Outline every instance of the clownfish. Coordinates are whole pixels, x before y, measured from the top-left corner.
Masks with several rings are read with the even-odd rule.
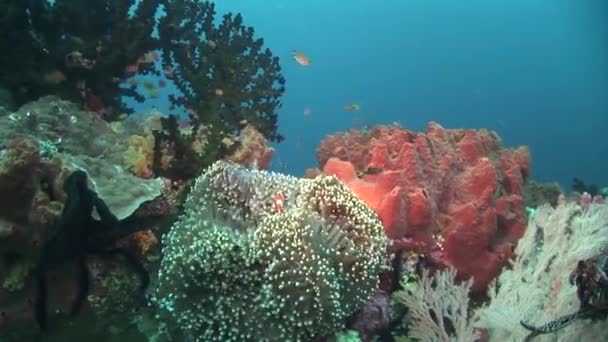
[[[278,214],[280,214],[284,212],[284,207],[285,197],[282,192],[283,191],[278,191],[274,196],[272,199],[276,210]]]

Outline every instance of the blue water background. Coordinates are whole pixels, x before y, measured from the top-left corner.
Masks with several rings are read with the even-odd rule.
[[[389,124],[395,122],[414,130],[424,130],[429,121],[435,121],[447,128],[487,128],[497,131],[507,146],[529,145],[532,153],[533,178],[542,181],[559,181],[567,190],[574,176],[602,185],[608,185],[608,26],[608,1],[602,0],[348,0],[224,0],[216,2],[218,13],[241,12],[247,25],[251,25],[274,53],[280,56],[287,85],[280,116],[280,131],[288,138],[277,147],[272,168],[301,176],[306,168],[317,166],[315,148],[326,135],[366,124]],[[289,56],[293,49],[304,52],[313,61],[310,67],[301,67]],[[354,112],[345,111],[343,107],[350,103],[360,104],[361,110]],[[158,102],[160,111],[167,111],[167,103]],[[306,108],[312,110],[309,116],[303,115]]]

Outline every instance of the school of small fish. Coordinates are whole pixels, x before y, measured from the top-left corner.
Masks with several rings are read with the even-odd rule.
[[[301,66],[307,67],[311,65],[311,60],[307,55],[302,52],[294,49],[291,53],[292,58]],[[348,111],[356,111],[361,108],[359,104],[355,103],[351,103],[344,106],[344,109]],[[312,114],[312,110],[308,107],[303,110],[304,116],[309,116]]]

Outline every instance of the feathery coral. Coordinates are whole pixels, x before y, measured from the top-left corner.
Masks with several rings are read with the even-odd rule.
[[[465,342],[476,340],[476,334],[472,324],[473,318],[469,318],[469,294],[472,284],[471,279],[459,285],[455,283],[456,270],[452,268],[436,272],[432,277],[425,269],[419,281],[405,284],[403,289],[394,293],[396,301],[406,306],[409,310],[408,316],[410,320],[410,337],[428,342],[444,341]]]
[[[531,323],[535,325],[553,321],[578,310],[579,304],[575,286],[569,282],[569,274],[576,269],[578,261],[589,259],[602,253],[608,246],[608,206],[595,204],[584,210],[576,204],[568,204],[553,208],[546,205],[538,208],[516,250],[517,257],[511,270],[504,271],[490,289],[491,303],[479,311],[480,319],[475,325],[488,331],[492,340],[505,341],[523,341],[529,331],[525,330],[520,321]],[[608,326],[605,322],[592,322],[588,320],[580,320],[555,333],[536,337],[534,341],[572,341],[576,340],[595,341],[604,340],[608,333]]]
[[[309,341],[317,337],[330,335],[340,330],[346,318],[368,299],[377,286],[379,273],[385,268],[385,240],[380,222],[374,213],[334,177],[321,177],[309,180],[263,171],[251,171],[231,163],[221,161],[214,164],[197,180],[186,203],[184,213],[165,238],[158,286],[155,299],[184,333],[198,341]],[[286,199],[283,212],[277,212],[271,199],[278,191],[282,191]]]

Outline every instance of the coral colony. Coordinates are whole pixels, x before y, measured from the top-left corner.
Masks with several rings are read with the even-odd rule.
[[[275,151],[269,144],[285,139],[276,128],[285,82],[278,59],[238,13],[217,17],[212,2],[179,0],[103,1],[1,1],[0,29],[6,33],[0,36],[0,209],[0,341],[31,341],[47,338],[69,341],[110,336],[136,341],[573,341],[603,341],[608,334],[608,222],[607,189],[575,178],[571,194],[557,185],[531,181],[531,157],[527,147],[505,148],[496,132],[483,129],[449,129],[431,121],[424,133],[394,125],[366,127],[328,135],[317,147],[318,164],[300,178],[268,171]],[[133,116],[124,99],[142,101],[163,96],[172,106],[167,114],[153,110]],[[301,65],[311,63],[305,55],[297,56]]]

